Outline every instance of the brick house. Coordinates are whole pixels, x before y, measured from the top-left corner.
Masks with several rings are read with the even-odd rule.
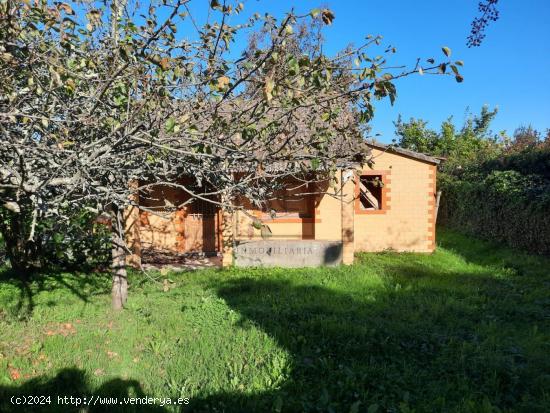
[[[430,253],[435,249],[435,217],[436,171],[439,159],[404,149],[369,142],[375,164],[373,169],[365,165],[359,173],[349,170],[340,170],[337,175],[337,185],[323,190],[301,189],[303,196],[290,189],[266,210],[258,210],[243,200],[241,204],[246,212],[238,211],[231,214],[222,211],[213,204],[198,200],[168,214],[160,216],[134,208],[129,213],[127,228],[129,244],[134,253],[131,260],[135,261],[162,252],[183,255],[200,253],[220,256],[223,265],[267,265],[298,266],[353,263],[354,252],[392,250]],[[160,188],[154,197],[138,201],[150,209],[163,209],[167,203],[175,205],[182,204],[188,194],[171,188]]]

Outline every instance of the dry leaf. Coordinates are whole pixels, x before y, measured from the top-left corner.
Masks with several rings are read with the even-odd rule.
[[[226,76],[222,76],[217,79],[217,84],[219,89],[225,89],[228,85],[230,81],[230,79]]]
[[[169,58],[165,57],[161,59],[160,60],[159,64],[163,70],[168,70],[170,66]]]
[[[324,9],[322,12],[322,16],[321,16],[324,23],[328,25],[331,25],[335,17],[334,13],[330,10],[328,9]]]
[[[9,373],[12,380],[15,381],[19,379],[20,379],[21,375],[18,369],[17,369],[10,367],[9,369]]]

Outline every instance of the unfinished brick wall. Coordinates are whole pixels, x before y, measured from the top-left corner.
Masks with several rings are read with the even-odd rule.
[[[314,196],[305,214],[294,212],[294,216],[281,214],[273,220],[264,212],[242,202],[248,213],[240,211],[232,213],[219,211],[215,218],[215,225],[208,230],[210,238],[215,235],[217,241],[216,250],[222,252],[224,265],[231,265],[233,243],[242,240],[261,240],[261,230],[252,225],[256,217],[271,228],[271,240],[306,240],[337,241],[343,243],[343,263],[348,264],[353,263],[353,253],[361,251],[381,251],[389,249],[400,251],[431,252],[435,249],[435,224],[436,166],[432,163],[401,155],[374,149],[375,169],[364,168],[361,174],[380,177],[384,185],[381,191],[381,209],[369,210],[361,207],[357,198],[359,192],[358,179],[351,179],[350,171],[342,171],[337,174],[335,185],[322,189],[328,193]],[[135,208],[127,212],[133,217],[129,220],[128,235],[136,246],[136,259],[141,251],[149,249],[177,252],[200,250],[189,246],[190,235],[186,224],[187,216],[184,208],[161,217]],[[149,207],[163,209],[165,199],[176,205],[188,196],[184,192],[171,188],[160,188],[147,200],[140,200]]]
[[[401,251],[432,252],[435,248],[434,207],[435,180],[436,166],[432,164],[400,155],[373,149],[375,160],[374,170],[364,167],[364,174],[384,175],[385,179],[386,206],[380,211],[363,211],[355,214],[355,251],[379,251],[390,249]]]
[[[335,185],[329,188],[328,184],[317,192],[326,191],[326,194],[317,196],[311,208],[311,217],[303,218],[296,217],[290,218],[286,217],[282,214],[273,219],[266,219],[265,214],[242,201],[247,209],[247,214],[240,212],[236,212],[236,240],[261,240],[261,231],[253,226],[253,217],[260,218],[264,224],[268,225],[272,232],[271,239],[290,240],[312,239],[324,241],[341,241],[343,236],[342,215],[345,211],[347,227],[351,227],[353,233],[353,204],[354,188],[352,180],[347,181],[344,195],[341,190],[341,174],[338,173],[335,180]],[[344,196],[347,207],[342,210],[342,198]],[[350,228],[346,228],[344,232],[350,236]]]

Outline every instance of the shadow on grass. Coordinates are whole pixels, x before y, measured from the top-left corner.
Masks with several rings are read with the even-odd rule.
[[[515,312],[514,306],[521,305],[521,297],[512,295],[505,284],[489,275],[461,273],[447,273],[444,277],[425,267],[413,267],[415,277],[410,278],[411,266],[396,266],[390,269],[386,285],[369,294],[364,291],[357,295],[348,295],[319,286],[298,286],[285,281],[243,278],[214,286],[228,305],[243,316],[241,328],[256,326],[266,332],[291,355],[291,361],[280,374],[280,383],[270,391],[254,394],[235,391],[195,398],[188,410],[198,412],[305,411],[347,412],[380,411],[467,411],[472,412],[505,410],[541,412],[550,407],[548,396],[544,396],[550,381],[540,377],[547,366],[543,338],[529,337],[532,326],[529,322],[541,321],[535,311],[535,321],[528,314]]]
[[[273,382],[268,391],[249,392],[250,377],[241,390],[198,395],[184,411],[203,412],[408,412],[457,411],[474,413],[503,411],[550,412],[550,361],[547,356],[548,330],[548,276],[541,278],[542,270],[534,271],[531,261],[518,261],[518,272],[494,270],[499,266],[503,268],[500,254],[491,249],[484,250],[492,257],[484,257],[468,246],[468,238],[445,239],[445,247],[454,250],[470,262],[485,263],[477,269],[465,264],[463,272],[453,268],[432,268],[423,261],[390,254],[388,260],[378,256],[371,257],[384,273],[382,285],[363,287],[359,281],[354,283],[356,289],[346,293],[320,285],[295,284],[292,279],[240,278],[210,285],[225,302],[242,316],[238,329],[261,329],[289,354],[289,359],[268,366]],[[0,387],[0,401],[13,394],[53,394],[81,396],[88,394],[143,395],[139,382],[118,379],[110,381],[95,391],[91,389],[82,370],[65,370],[51,380],[32,380],[17,387]],[[334,269],[336,276],[354,277],[370,263],[366,261],[348,269]],[[153,406],[123,406],[119,411],[144,411],[161,408]],[[254,363],[252,353],[245,344],[241,355],[245,365]],[[103,406],[92,411],[114,411]],[[0,411],[23,411],[18,409],[6,410],[0,403]],[[538,283],[539,289],[530,288]],[[49,411],[64,411],[58,408]]]
[[[91,295],[104,294],[110,292],[105,282],[106,278],[106,274],[69,274],[60,272],[36,273],[31,274],[25,277],[21,277],[17,272],[10,269],[0,270],[0,283],[10,285],[17,288],[19,291],[17,302],[10,310],[11,315],[20,320],[31,318],[35,304],[34,296],[43,291],[52,291],[56,289],[64,290],[84,303],[88,303]]]
[[[518,275],[546,276],[550,271],[550,257],[533,255],[498,244],[494,242],[477,239],[473,237],[443,228],[438,228],[438,245],[454,252],[461,256],[468,262],[474,263],[483,266],[505,268]]]
[[[132,380],[114,379],[105,383],[97,389],[93,390],[90,385],[85,372],[76,368],[60,370],[55,377],[50,379],[38,378],[30,380],[19,386],[8,387],[0,385],[0,411],[4,413],[27,412],[91,412],[104,413],[121,411],[126,412],[141,412],[160,413],[168,411],[161,406],[152,404],[116,405],[113,398],[117,398],[116,402],[120,402],[124,398],[143,398],[147,397],[138,381]],[[49,396],[49,399],[37,397],[33,400],[34,404],[17,404],[22,402],[22,396]],[[84,396],[97,403],[87,406],[84,401]],[[37,402],[43,403],[39,406]]]

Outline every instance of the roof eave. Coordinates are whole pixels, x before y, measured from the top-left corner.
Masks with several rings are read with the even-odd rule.
[[[391,145],[388,145],[380,143],[366,142],[368,146],[377,149],[400,155],[436,165],[440,164],[441,160],[431,156],[421,153]]]

